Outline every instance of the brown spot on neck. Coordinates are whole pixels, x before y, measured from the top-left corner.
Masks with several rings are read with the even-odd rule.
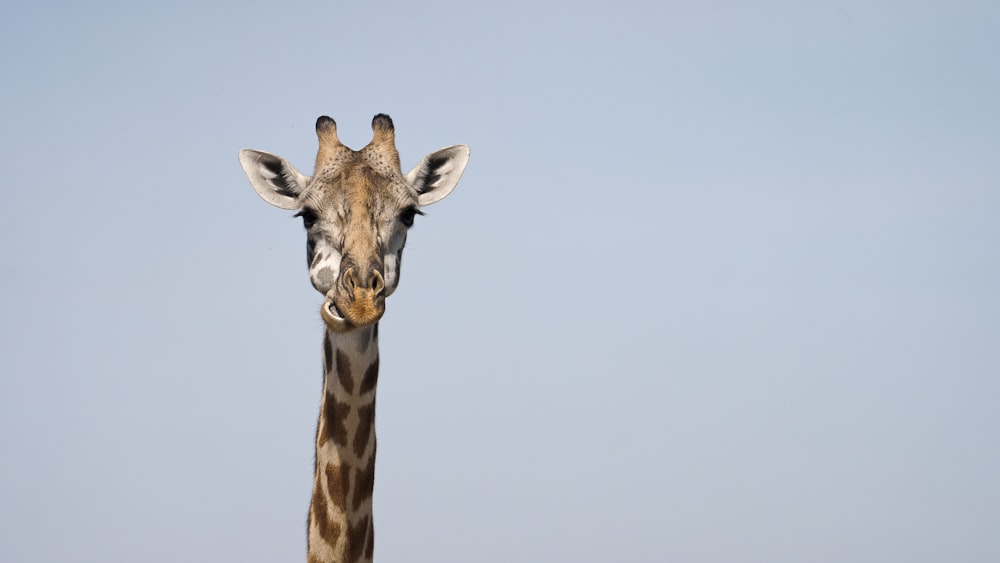
[[[359,420],[353,443],[355,455],[361,460],[365,452],[371,436],[374,432],[374,420],[375,408],[374,401],[370,404],[358,407],[358,412]]]
[[[365,501],[371,499],[373,491],[375,471],[375,457],[373,448],[373,452],[366,467],[355,469],[355,485],[352,497],[352,506],[353,510],[357,511]]]
[[[373,521],[369,521],[369,525],[367,543],[365,551],[365,558],[370,561],[373,560],[374,542],[374,532]]]
[[[351,370],[351,365],[347,356],[342,350],[338,349],[336,352],[336,369],[338,378],[345,391],[350,394],[353,394],[354,382]]]
[[[364,394],[374,389],[377,383],[379,366],[379,359],[377,356],[372,364],[367,368],[363,376],[360,386],[359,393]]]
[[[336,508],[342,512],[346,511],[346,502],[347,494],[350,488],[351,467],[345,463],[341,465],[337,465],[333,463],[328,463],[325,469],[327,490],[330,498]]]
[[[367,535],[372,526],[372,522],[368,516],[364,516],[353,524],[349,524],[348,531],[348,561],[352,562],[360,560],[364,553],[367,543]]]
[[[346,425],[346,419],[351,410],[349,405],[345,403],[339,403],[336,398],[332,393],[327,393],[324,401],[323,408],[324,425],[326,429],[326,435],[338,445],[346,447],[348,444],[348,431]],[[321,436],[321,442],[325,442]]]
[[[315,522],[317,528],[320,535],[329,545],[335,546],[342,532],[342,526],[330,517],[328,503],[327,505],[326,498],[323,494],[318,479],[314,484],[313,496],[310,508],[310,524]]]
[[[324,357],[324,371],[327,372],[331,369],[333,363],[332,359],[333,353],[332,343],[328,334],[325,334],[324,339],[323,345]]]

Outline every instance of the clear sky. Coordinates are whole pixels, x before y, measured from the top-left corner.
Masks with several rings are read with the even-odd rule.
[[[345,144],[363,146],[375,112],[393,116],[404,168],[446,144],[469,143],[473,155],[457,191],[420,218],[410,235],[401,283],[382,321],[375,512],[377,560],[436,563],[666,561],[690,563],[991,562],[1000,560],[1000,13],[996,2],[615,2],[523,1],[491,2],[32,2],[13,0],[0,6],[0,160],[5,168],[0,233],[0,562],[302,561],[321,373],[319,296],[308,283],[301,223],[259,200],[238,165],[237,151],[248,146],[280,154],[308,173],[315,154],[315,117],[333,115]]]

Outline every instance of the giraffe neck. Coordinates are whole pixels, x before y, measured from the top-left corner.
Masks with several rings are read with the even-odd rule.
[[[347,563],[372,561],[374,544],[372,508],[376,445],[374,424],[375,390],[378,373],[377,325],[344,333],[326,332],[323,343],[324,359],[324,389],[316,436],[315,475],[308,522],[308,563]]]

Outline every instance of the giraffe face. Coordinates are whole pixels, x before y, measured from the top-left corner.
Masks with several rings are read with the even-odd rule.
[[[251,183],[264,200],[280,208],[298,210],[307,234],[307,260],[311,284],[325,297],[320,313],[325,323],[334,332],[343,332],[377,323],[385,311],[385,298],[392,294],[398,285],[402,254],[407,234],[421,208],[443,198],[454,189],[468,160],[468,146],[456,145],[429,154],[408,174],[401,173],[394,143],[394,128],[388,116],[378,115],[373,121],[374,141],[358,152],[341,145],[336,135],[336,124],[326,116],[316,122],[320,144],[314,176],[304,176],[282,158],[264,152],[247,149],[240,152],[240,159]]]
[[[328,177],[314,178],[300,198],[300,209],[297,215],[301,217],[307,234],[307,258],[310,280],[315,289],[327,298],[321,313],[328,326],[337,329],[353,326],[365,326],[378,321],[384,312],[385,298],[392,294],[398,285],[400,266],[407,233],[419,211],[417,197],[400,176],[386,178],[362,161],[348,166]]]

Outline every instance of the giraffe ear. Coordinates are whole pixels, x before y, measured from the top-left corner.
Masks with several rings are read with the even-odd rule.
[[[266,152],[249,149],[242,149],[239,154],[239,160],[250,182],[256,191],[265,201],[282,209],[299,209],[298,195],[304,190],[310,179],[295,169],[289,162],[282,158]]]
[[[406,179],[412,187],[418,191],[418,206],[424,206],[429,205],[445,197],[454,189],[462,175],[470,155],[470,148],[466,145],[453,145],[426,155],[419,164],[406,175]]]

